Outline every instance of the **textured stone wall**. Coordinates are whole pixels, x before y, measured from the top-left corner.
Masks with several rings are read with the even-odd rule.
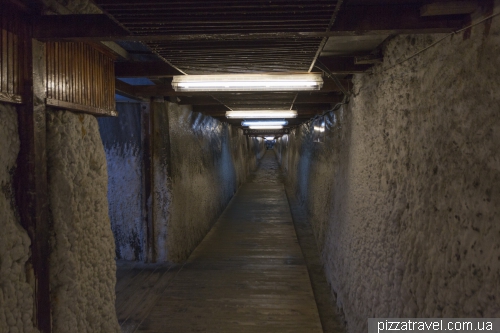
[[[99,128],[106,155],[108,175],[108,191],[109,215],[114,236],[116,249],[116,255],[117,259],[134,260],[145,260],[145,250],[146,234],[144,222],[145,213],[143,183],[143,147],[141,139],[141,105],[137,103],[117,103],[117,110],[120,117],[103,117],[98,119]]]
[[[172,199],[168,224],[167,239],[163,242],[166,246],[166,250],[159,249],[160,258],[175,261],[185,260],[206,234],[237,190],[240,184],[245,181],[250,171],[255,168],[257,159],[261,157],[265,148],[262,139],[249,139],[243,135],[242,131],[233,128],[210,117],[191,112],[189,106],[180,106],[176,104],[169,104],[168,110],[170,119],[171,165]]]
[[[349,333],[366,331],[366,319],[372,317],[500,317],[500,114],[500,21],[495,18],[488,32],[483,23],[472,29],[471,37],[465,40],[458,34],[399,66],[383,72],[397,61],[429,45],[441,36],[420,35],[394,37],[383,48],[384,62],[376,67],[374,75],[358,75],[354,77],[355,93],[348,108],[336,112],[328,117],[325,143],[313,143],[310,125],[303,126],[276,146],[291,189],[306,207],[316,236],[326,272],[338,305],[344,311]]]
[[[14,106],[0,103],[0,230],[0,332],[19,332],[25,333],[38,332],[33,326],[34,284],[33,270],[28,262],[30,255],[30,239],[27,233],[19,223],[15,204],[12,180],[20,145],[18,131],[18,125],[17,112]]]
[[[114,304],[115,296],[115,247],[108,214],[106,160],[96,118],[92,116],[63,111],[53,111],[48,112],[47,127],[47,154],[50,208],[52,220],[53,235],[51,241],[50,276],[53,328],[53,333],[80,332],[120,332],[116,317]]]
[[[131,103],[118,103],[117,109],[120,114],[118,118],[99,119],[99,126],[105,149],[108,168],[109,187],[108,191],[109,211],[119,259],[146,261],[154,258],[158,261],[183,261],[204,237],[241,184],[255,167],[265,148],[262,139],[249,139],[240,131],[211,117],[192,112],[190,107],[155,101],[150,104],[151,129],[150,142],[152,148],[151,172],[154,179],[150,196],[145,199],[143,160],[144,144],[141,140],[141,105]],[[148,212],[154,217],[148,231],[146,219]],[[155,241],[151,246],[147,245],[148,232]]]

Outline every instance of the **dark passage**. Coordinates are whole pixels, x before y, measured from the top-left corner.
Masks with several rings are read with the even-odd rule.
[[[127,267],[123,264],[118,273],[117,310],[123,332],[318,332],[322,329],[307,270],[301,250],[298,244],[283,184],[280,180],[279,168],[273,151],[267,151],[260,163],[260,167],[241,188],[207,236],[182,267],[148,266]]]

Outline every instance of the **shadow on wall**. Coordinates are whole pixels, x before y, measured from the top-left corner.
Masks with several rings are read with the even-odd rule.
[[[32,276],[34,272],[29,268],[31,242],[27,232],[22,228],[18,219],[18,212],[15,203],[15,197],[13,181],[13,176],[20,147],[20,143],[18,131],[18,114],[15,106],[0,103],[0,211],[2,230],[0,234],[0,293],[1,297],[0,316],[0,332],[36,332],[33,323],[34,286]]]
[[[483,24],[473,28],[470,39],[451,38],[398,67],[379,73],[398,59],[410,55],[434,42],[439,36],[423,35],[394,37],[384,48],[384,62],[375,68],[375,75],[355,75],[355,96],[346,110],[337,112],[328,119],[325,143],[313,143],[309,125],[302,126],[288,137],[289,142],[279,140],[277,150],[288,181],[306,208],[317,239],[328,280],[346,316],[349,333],[366,331],[367,317],[500,317],[500,223],[500,117],[497,110],[500,100],[500,20],[494,19],[488,35]]]
[[[238,188],[256,166],[257,159],[261,157],[265,148],[262,140],[248,138],[239,130],[200,113],[193,113],[189,107],[165,102],[154,102],[150,107],[151,126],[155,129],[151,133],[149,143],[144,138],[140,103],[117,103],[118,118],[98,120],[105,148],[109,174],[109,211],[119,259],[146,261],[172,261],[177,262],[185,260],[210,229]],[[145,183],[149,172],[151,179],[151,196],[146,195]],[[152,162],[149,168],[145,161],[149,155]],[[152,220],[148,214],[153,214]]]

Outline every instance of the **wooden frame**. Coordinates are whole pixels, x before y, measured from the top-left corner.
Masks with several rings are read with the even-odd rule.
[[[80,42],[46,42],[46,57],[47,71],[46,88],[47,96],[46,101],[47,105],[58,108],[68,109],[73,111],[86,113],[98,116],[117,116],[115,100],[114,58],[91,45]]]

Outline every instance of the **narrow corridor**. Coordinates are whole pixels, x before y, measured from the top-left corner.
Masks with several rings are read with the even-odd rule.
[[[0,0],[0,333],[63,333],[258,332],[367,333],[369,317],[400,323],[400,319],[428,318],[434,323],[443,318],[481,320],[500,316],[500,0],[479,1],[423,0],[222,0]]]
[[[140,264],[132,268],[125,264],[119,265],[117,288],[117,313],[123,332],[280,332],[322,332],[321,325],[306,266],[295,232],[289,207],[274,151],[267,151],[261,161],[258,169],[239,190],[213,228],[182,267],[155,266]]]

